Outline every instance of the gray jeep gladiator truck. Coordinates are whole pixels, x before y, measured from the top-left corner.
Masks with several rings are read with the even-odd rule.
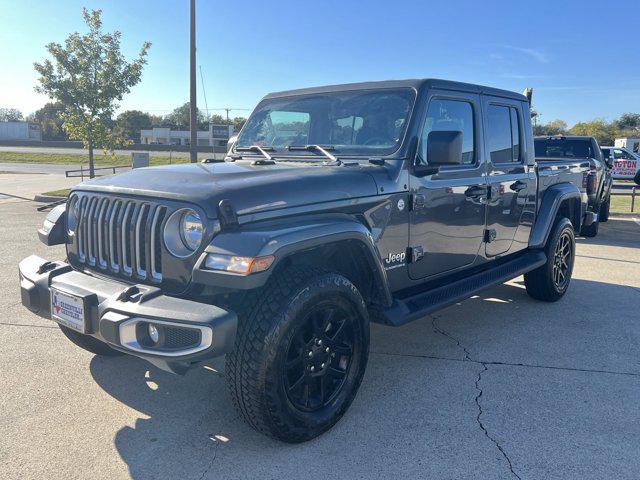
[[[595,237],[598,232],[600,222],[607,222],[609,217],[612,178],[613,158],[605,158],[595,138],[584,136],[542,136],[534,138],[535,157],[539,170],[546,169],[553,170],[564,169],[583,172],[583,179],[581,191],[587,196],[587,211],[595,214],[595,221],[583,226],[580,233],[586,237]]]
[[[586,214],[579,186],[583,175],[570,170],[537,172],[528,100],[524,95],[482,86],[432,79],[376,82],[304,89],[266,95],[254,110],[225,161],[144,168],[83,183],[72,189],[66,203],[51,210],[38,234],[46,245],[66,245],[67,260],[51,262],[33,255],[19,263],[22,304],[38,315],[55,320],[71,342],[98,355],[132,354],[177,374],[213,357],[224,355],[230,396],[242,417],[258,431],[287,442],[304,442],[331,428],[348,409],[361,383],[368,358],[370,321],[397,327],[523,274],[527,292],[536,299],[551,302],[561,299],[569,286],[575,255],[575,232],[594,217]]]

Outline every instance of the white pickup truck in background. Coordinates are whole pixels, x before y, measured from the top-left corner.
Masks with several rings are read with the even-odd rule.
[[[604,147],[601,147],[602,152],[605,159],[613,157],[614,161],[612,172],[613,179],[633,180],[636,184],[640,185],[640,155],[625,147],[615,147],[608,146]]]

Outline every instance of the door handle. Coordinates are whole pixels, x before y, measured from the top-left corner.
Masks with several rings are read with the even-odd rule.
[[[518,180],[510,185],[510,189],[516,192],[518,192],[527,188],[528,187],[527,183],[520,180]]]
[[[465,196],[469,198],[477,198],[487,194],[487,188],[486,186],[482,186],[476,185],[477,186],[472,186],[468,188],[465,191]]]

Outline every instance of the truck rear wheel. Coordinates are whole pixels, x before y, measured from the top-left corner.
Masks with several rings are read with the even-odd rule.
[[[607,198],[602,204],[599,211],[599,221],[604,223],[608,221],[609,217],[610,209],[610,202],[611,198],[609,195]]]
[[[598,233],[600,220],[599,222],[599,219],[595,221],[590,225],[586,226],[582,226],[580,230],[580,234],[585,237],[589,238],[596,237]]]
[[[560,299],[565,293],[570,283],[575,257],[575,236],[572,224],[567,218],[561,218],[556,223],[545,248],[545,252],[547,256],[547,262],[543,265],[532,271],[525,274],[524,279],[527,292],[530,296],[536,299],[549,302],[554,302]]]
[[[88,335],[82,334],[62,325],[58,324],[59,327],[64,335],[73,343],[83,349],[97,355],[104,356],[119,356],[125,353],[113,349],[106,344]]]
[[[292,267],[275,275],[246,314],[240,314],[235,349],[226,357],[226,375],[233,403],[243,418],[256,430],[282,441],[296,443],[312,439],[332,427],[348,409],[358,390],[367,364],[369,344],[369,321],[365,302],[355,286],[343,276],[309,267]]]

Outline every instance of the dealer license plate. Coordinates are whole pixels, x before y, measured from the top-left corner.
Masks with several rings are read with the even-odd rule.
[[[82,298],[77,296],[62,292],[52,288],[51,291],[51,315],[52,319],[63,325],[68,327],[81,333],[86,333],[85,320],[84,303]]]

